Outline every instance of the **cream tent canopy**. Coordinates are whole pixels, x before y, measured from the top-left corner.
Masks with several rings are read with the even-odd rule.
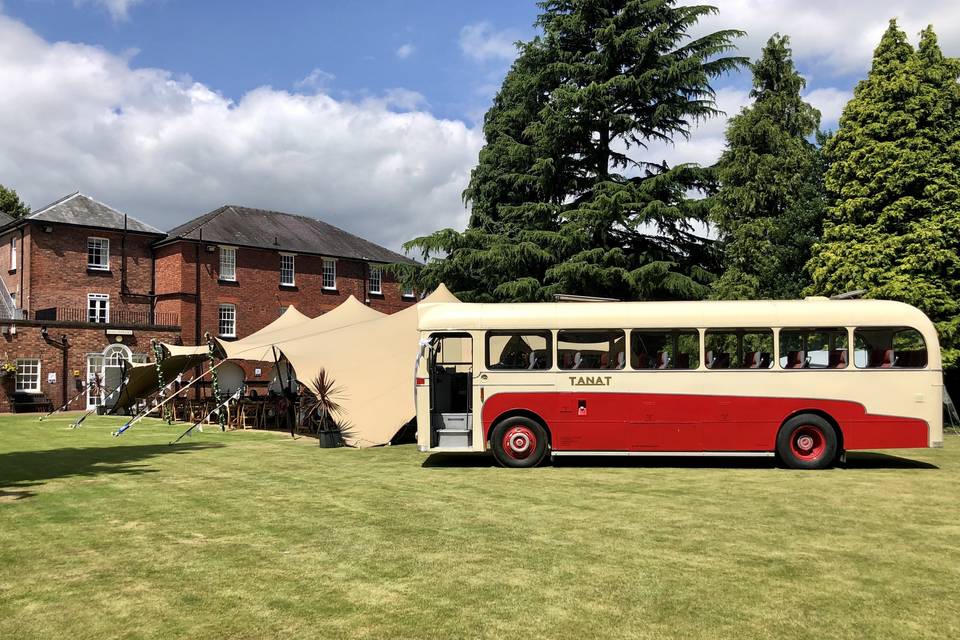
[[[336,386],[343,390],[340,401],[344,411],[336,418],[346,427],[345,439],[350,446],[366,447],[387,444],[401,427],[415,417],[413,369],[418,343],[418,309],[414,306],[399,312],[321,332],[312,332],[276,343],[276,347],[293,366],[300,381],[312,388],[314,379],[322,368],[328,373]],[[460,301],[441,284],[438,289],[419,304]]]
[[[271,336],[281,336],[283,332],[292,330],[312,320],[291,305],[276,320],[250,335],[240,340],[232,341],[226,341],[215,337],[214,340],[223,352],[226,358],[259,360],[268,359],[272,360],[272,356],[265,358],[259,357],[258,347],[273,344]],[[237,355],[242,352],[257,352],[256,356]]]
[[[159,389],[156,364],[150,363],[134,364],[128,367],[126,384],[121,388],[115,406],[117,410],[126,408],[142,399],[157,393]],[[208,350],[207,346],[199,347],[185,347],[177,345],[161,344],[171,354],[161,362],[161,370],[165,385],[175,379],[177,375],[208,360]]]
[[[286,314],[272,324],[241,340],[231,342],[215,339],[227,358],[266,361],[274,361],[273,349],[290,340],[319,335],[349,325],[384,317],[383,314],[363,304],[351,295],[342,303],[330,311],[312,319],[302,316],[304,321],[288,322],[281,326],[277,326]]]

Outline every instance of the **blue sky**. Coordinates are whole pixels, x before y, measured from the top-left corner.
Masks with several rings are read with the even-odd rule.
[[[511,0],[476,2],[457,1],[389,0],[308,2],[301,0],[274,0],[266,2],[163,0],[134,3],[124,15],[111,15],[108,4],[49,0],[4,0],[4,12],[24,22],[47,40],[95,43],[117,54],[131,54],[134,66],[155,67],[187,75],[236,100],[261,85],[293,90],[316,69],[334,76],[323,85],[335,95],[349,98],[401,87],[424,95],[431,112],[440,117],[470,119],[488,103],[490,85],[498,83],[509,62],[499,55],[480,59],[465,55],[460,46],[461,31],[467,26],[487,24],[492,31],[516,38],[530,38],[537,12],[534,2]]]
[[[0,0],[0,179],[36,208],[77,189],[160,228],[169,228],[228,202],[315,216],[394,249],[412,237],[444,227],[463,228],[468,216],[460,197],[484,140],[479,123],[515,53],[511,42],[533,36],[537,9],[533,0],[459,1],[299,1],[249,2],[218,0]],[[822,111],[824,127],[833,128],[858,79],[867,72],[872,51],[891,16],[912,36],[932,22],[948,55],[960,56],[960,2],[953,0],[715,0],[721,12],[698,25],[693,35],[721,28],[745,29],[740,53],[754,58],[767,38],[776,31],[791,35],[796,63],[809,82],[805,97]],[[651,147],[644,155],[653,161],[712,163],[723,149],[725,117],[698,125],[690,139]],[[716,81],[718,106],[731,116],[748,103],[749,74],[743,73]]]

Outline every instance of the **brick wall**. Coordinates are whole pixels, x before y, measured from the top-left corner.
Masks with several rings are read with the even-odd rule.
[[[337,290],[327,290],[322,287],[323,259],[319,256],[300,254],[295,257],[295,286],[280,285],[280,252],[258,249],[236,248],[236,280],[230,283],[219,279],[219,247],[212,251],[203,250],[200,254],[201,306],[201,328],[198,336],[195,329],[196,245],[188,242],[178,242],[160,248],[157,252],[157,311],[174,311],[180,314],[184,344],[199,344],[205,332],[219,333],[219,304],[233,304],[236,308],[238,338],[242,338],[260,329],[279,317],[281,308],[292,305],[311,318],[333,309],[352,295],[363,302],[367,298],[371,307],[385,313],[392,313],[412,305],[416,300],[401,297],[400,287],[392,276],[383,274],[381,295],[366,296],[368,270],[366,263],[353,260],[337,259]]]
[[[31,236],[29,261],[31,266],[27,297],[21,301],[21,306],[32,311],[55,307],[86,309],[88,293],[109,294],[111,312],[124,310],[148,312],[151,305],[148,295],[151,291],[152,279],[152,254],[150,246],[156,237],[131,234],[127,234],[125,242],[127,291],[121,289],[123,232],[87,229],[53,224],[51,233],[45,233],[39,225],[30,225]],[[87,269],[87,237],[100,237],[109,239],[109,272]]]
[[[19,358],[39,358],[41,362],[40,377],[42,391],[57,407],[77,393],[77,378],[81,383],[86,380],[87,354],[92,353],[102,353],[107,346],[117,343],[115,336],[107,336],[103,328],[82,328],[47,325],[48,337],[44,338],[41,324],[29,322],[20,322],[4,326],[4,332],[0,337],[0,356],[3,360],[12,362]],[[134,353],[146,353],[152,358],[150,351],[150,339],[156,339],[167,342],[175,342],[178,336],[177,331],[135,330],[132,336],[122,336],[123,343]],[[0,412],[10,411],[10,400],[9,393],[14,389],[13,380],[5,380],[0,391]],[[64,334],[68,340],[66,380],[67,384],[67,397],[63,395],[63,352],[59,341]],[[70,409],[85,409],[86,399],[82,397],[72,405]],[[46,382],[50,372],[56,373],[56,383]],[[15,333],[11,333],[11,326],[17,327]]]

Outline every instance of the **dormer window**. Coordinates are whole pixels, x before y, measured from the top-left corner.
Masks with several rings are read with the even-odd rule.
[[[236,281],[236,247],[221,246],[219,249],[220,262],[219,260],[219,280],[226,281]]]
[[[96,237],[88,237],[88,242],[87,249],[88,253],[87,260],[87,268],[92,270],[109,271],[109,239]]]

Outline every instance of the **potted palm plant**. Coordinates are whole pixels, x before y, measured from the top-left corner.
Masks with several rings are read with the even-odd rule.
[[[337,385],[330,374],[325,369],[321,369],[312,381],[310,391],[311,397],[306,415],[316,423],[319,443],[319,447],[328,448],[344,446],[345,428],[336,419],[343,409],[340,403],[343,397],[343,389]]]

